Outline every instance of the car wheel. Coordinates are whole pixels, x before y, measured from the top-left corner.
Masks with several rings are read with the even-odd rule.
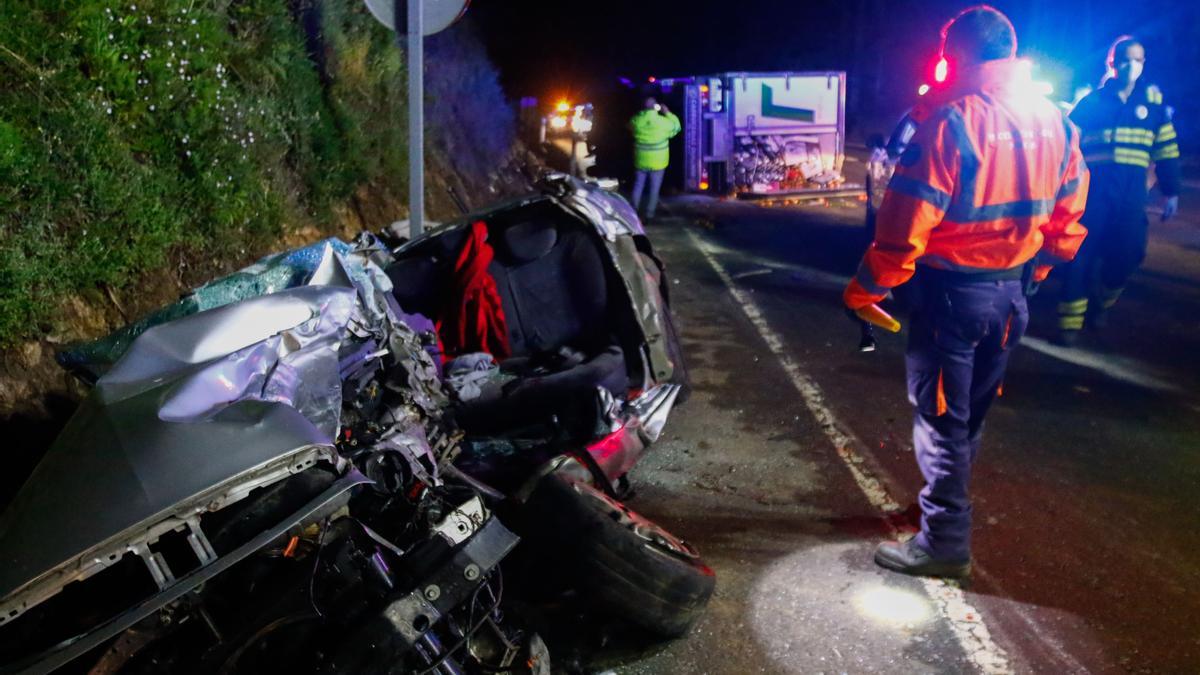
[[[573,578],[583,580],[577,590],[603,612],[665,637],[682,636],[703,612],[715,588],[715,574],[700,559],[694,547],[587,483],[570,481],[552,474],[543,479],[526,504],[535,542],[556,546],[565,557]]]

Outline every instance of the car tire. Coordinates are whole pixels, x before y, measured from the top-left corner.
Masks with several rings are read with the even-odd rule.
[[[694,548],[589,484],[569,480],[552,474],[543,478],[526,503],[527,522],[533,543],[553,547],[567,565],[569,577],[585,581],[576,589],[600,611],[662,637],[683,636],[703,612],[715,588],[715,574],[700,559]]]

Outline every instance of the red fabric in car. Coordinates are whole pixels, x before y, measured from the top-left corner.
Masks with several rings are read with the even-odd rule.
[[[494,249],[487,241],[487,227],[483,221],[472,223],[470,233],[460,252],[454,268],[453,280],[454,288],[438,322],[438,334],[443,344],[444,359],[448,360],[462,354],[487,351],[500,361],[511,355],[506,320],[496,284],[488,268],[494,256]]]

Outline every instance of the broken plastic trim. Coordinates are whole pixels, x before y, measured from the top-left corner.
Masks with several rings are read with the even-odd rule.
[[[0,625],[7,624],[58,593],[70,583],[87,579],[118,563],[126,553],[131,552],[141,556],[159,588],[165,590],[173,579],[164,562],[155,558],[148,547],[169,532],[190,529],[189,542],[195,537],[197,541],[192,545],[202,563],[207,558],[215,557],[211,546],[195,535],[199,530],[198,516],[203,513],[218,511],[244,498],[257,488],[269,485],[312,467],[321,460],[338,468],[345,464],[332,446],[306,446],[218,485],[177,506],[173,514],[156,522],[141,525],[96,546],[46,572],[6,598],[0,606]],[[204,556],[197,548],[204,549]]]
[[[443,537],[451,547],[458,546],[471,537],[476,531],[480,529],[491,515],[484,505],[482,499],[477,495],[459,506],[445,517],[434,529],[434,533]]]
[[[602,475],[596,477],[596,483],[607,492],[612,493],[609,484],[616,481],[634,467],[647,447],[658,439],[681,389],[679,385],[668,384],[653,387],[625,406],[621,416],[622,426],[588,445],[586,455],[582,460],[594,473],[598,470]]]
[[[317,497],[277,525],[263,532],[228,554],[186,575],[158,594],[149,598],[91,631],[63,642],[37,655],[0,669],[0,675],[22,672],[49,672],[59,668],[134,625],[168,604],[177,600],[274,541],[296,525],[319,518],[323,514],[332,512],[341,506],[344,496],[351,488],[371,481],[356,471],[352,470]]]
[[[629,404],[636,414],[641,423],[641,432],[648,444],[657,441],[663,430],[669,415],[682,388],[680,385],[671,384],[658,386],[648,390]]]

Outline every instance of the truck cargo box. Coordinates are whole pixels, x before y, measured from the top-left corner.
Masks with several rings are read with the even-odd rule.
[[[846,75],[840,71],[820,72],[732,73],[686,78],[684,96],[684,185],[687,190],[753,197],[792,194],[818,194],[861,187],[846,185],[841,173],[844,159]]]

